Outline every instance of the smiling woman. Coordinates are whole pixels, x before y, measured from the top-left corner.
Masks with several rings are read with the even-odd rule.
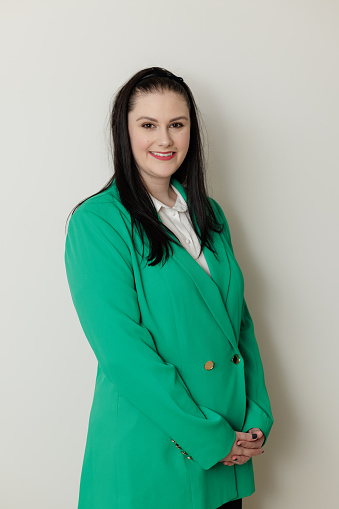
[[[183,162],[188,151],[190,140],[190,129],[189,110],[185,99],[176,92],[164,90],[157,92],[149,93],[141,92],[135,97],[133,109],[128,113],[128,128],[133,156],[139,171],[150,193],[161,198],[167,197],[161,195],[166,190],[164,177],[167,177],[167,188],[168,186],[168,178],[176,172]]]
[[[111,116],[111,124],[114,147],[114,175],[102,190],[81,202],[73,209],[66,236],[65,259],[68,282],[80,323],[98,361],[96,384],[90,417],[81,477],[78,509],[192,509],[241,508],[242,498],[254,493],[252,458],[261,455],[273,422],[262,366],[251,317],[245,301],[243,276],[233,252],[228,224],[220,205],[206,193],[204,164],[197,109],[191,90],[182,79],[163,69],[153,68],[139,71],[117,93]]]

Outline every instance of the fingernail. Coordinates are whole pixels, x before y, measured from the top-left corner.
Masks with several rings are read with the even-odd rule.
[[[241,444],[241,442],[237,442],[237,445],[240,446]]]
[[[256,439],[257,438],[257,434],[255,433],[253,433],[252,436],[253,439]]]

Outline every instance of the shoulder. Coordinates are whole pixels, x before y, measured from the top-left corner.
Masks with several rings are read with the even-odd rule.
[[[229,225],[224,212],[222,208],[218,202],[214,199],[208,195],[208,199],[210,203],[218,221],[222,223],[225,227],[225,231],[229,241],[231,241],[231,238]]]
[[[209,196],[208,195],[208,200],[211,205],[213,210],[217,217],[221,222],[226,223],[228,229],[228,223],[224,212],[222,208],[218,202],[213,198]]]
[[[103,267],[108,260],[114,260],[119,262],[123,259],[125,265],[131,266],[131,253],[133,248],[130,232],[130,217],[128,211],[124,208],[119,200],[108,189],[87,199],[80,205],[76,209],[71,216],[68,225],[65,244],[65,259],[68,267],[73,267],[77,264],[79,260],[84,260],[89,264],[96,259],[100,258]]]
[[[105,224],[120,233],[129,229],[131,222],[130,215],[121,202],[115,186],[110,186],[108,189],[88,198],[79,206],[75,209],[70,218],[68,228],[83,224],[87,224],[89,228],[92,224]]]
[[[73,251],[88,251],[87,256],[92,256],[94,251],[104,250],[106,253],[110,252],[112,256],[118,256],[118,252],[128,260],[134,248],[133,243],[133,236],[131,232],[131,218],[129,213],[122,204],[115,188],[109,187],[109,188],[87,199],[79,206],[75,210],[69,219],[66,236],[66,256]]]

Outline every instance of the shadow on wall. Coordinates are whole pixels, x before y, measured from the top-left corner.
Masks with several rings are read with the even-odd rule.
[[[271,403],[274,420],[274,424],[266,447],[264,456],[253,459],[255,477],[256,493],[244,500],[244,506],[249,509],[271,509],[273,501],[279,491],[280,481],[276,476],[278,471],[277,464],[281,462],[293,465],[291,459],[298,448],[297,439],[300,430],[297,430],[298,423],[296,418],[297,410],[293,406],[288,394],[287,385],[281,365],[287,359],[280,359],[275,347],[276,337],[282,337],[267,324],[271,323],[267,318],[267,310],[275,307],[269,299],[268,285],[270,284],[264,274],[260,274],[252,256],[250,246],[246,244],[246,239],[242,232],[242,228],[234,213],[232,219],[233,240],[237,236],[237,248],[234,253],[243,252],[241,266],[245,276],[246,297],[253,320],[258,344],[263,362],[266,383]]]
[[[274,424],[263,457],[253,458],[256,488],[255,494],[244,500],[244,507],[251,509],[272,509],[272,503],[279,489],[280,482],[277,476],[278,469],[274,466],[281,462],[292,464],[291,459],[298,445],[296,441],[299,433],[296,417],[297,412],[288,397],[288,392],[281,365],[287,359],[280,359],[275,346],[276,340],[279,336],[278,331],[271,330],[268,324],[273,321],[267,320],[267,310],[278,309],[279,303],[274,306],[271,299],[272,292],[270,282],[255,264],[255,258],[251,253],[251,247],[246,239],[241,223],[238,218],[237,211],[242,205],[232,194],[232,175],[227,175],[227,168],[232,168],[237,161],[232,161],[232,149],[228,150],[227,133],[232,137],[232,127],[220,113],[220,109],[214,98],[204,91],[203,95],[209,97],[209,116],[212,120],[211,127],[207,125],[209,161],[211,169],[207,170],[207,183],[212,195],[216,197],[229,221],[235,255],[244,274],[246,299],[254,322],[255,332],[264,366],[266,384],[270,398],[274,420]],[[247,130],[241,140],[242,147],[252,146],[253,140],[246,140]],[[214,194],[213,189],[218,190],[218,197]],[[278,288],[274,294],[281,294]],[[240,126],[234,126],[237,131]]]

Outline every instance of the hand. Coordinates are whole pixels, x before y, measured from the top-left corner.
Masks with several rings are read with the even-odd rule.
[[[253,441],[254,440],[249,441],[239,440],[237,443],[237,445],[247,448],[261,448],[265,440],[265,436],[262,431],[258,428],[251,428],[247,433],[253,434],[257,434],[257,438]]]
[[[236,438],[231,450],[229,454],[219,462],[223,462],[224,465],[231,466],[238,464],[238,465],[246,463],[251,457],[259,455],[264,452],[261,448],[265,438],[261,430],[257,428],[252,428],[249,433],[245,433],[236,431]]]

